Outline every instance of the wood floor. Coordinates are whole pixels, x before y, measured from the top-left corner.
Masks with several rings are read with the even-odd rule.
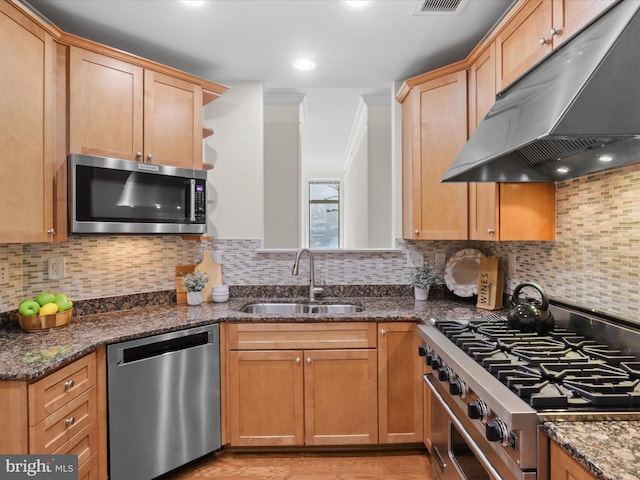
[[[165,477],[168,480],[214,479],[223,480],[354,480],[432,480],[430,458],[426,452],[414,450],[412,451],[368,453],[293,453],[289,454],[275,453],[252,453],[234,452],[224,453],[215,458],[205,458]]]

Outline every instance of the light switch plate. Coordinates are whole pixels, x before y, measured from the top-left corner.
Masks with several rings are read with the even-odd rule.
[[[446,253],[438,252],[436,254],[435,252],[435,257],[434,268],[437,270],[444,270],[446,263]]]
[[[407,250],[407,266],[411,268],[420,267],[424,266],[424,259],[423,255],[419,252],[415,250]]]
[[[509,254],[508,257],[508,275],[510,279],[513,279],[516,275],[517,268],[517,264],[516,255],[514,254]]]

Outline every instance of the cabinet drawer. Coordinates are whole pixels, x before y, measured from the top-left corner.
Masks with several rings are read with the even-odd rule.
[[[51,414],[67,403],[92,387],[96,384],[96,365],[95,354],[90,354],[28,386],[29,406],[29,425],[33,426],[40,422],[47,416]]]
[[[91,388],[40,422],[30,428],[29,442],[30,452],[40,454],[49,454],[60,448],[96,418],[97,407],[96,402],[96,388]]]
[[[290,323],[230,324],[228,328],[230,349],[234,350],[321,349],[365,348],[375,348],[377,339],[375,322],[344,322],[342,323]]]
[[[92,421],[86,426],[72,437],[69,441],[64,444],[53,453],[56,454],[72,454],[78,456],[78,465],[80,466],[84,464],[92,455],[98,451],[98,439],[97,435],[98,431],[98,421]]]
[[[88,461],[82,464],[79,464],[78,473],[78,480],[96,480],[99,478],[98,459],[98,454],[93,454]]]

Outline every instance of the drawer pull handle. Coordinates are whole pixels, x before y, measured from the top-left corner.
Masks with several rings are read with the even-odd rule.
[[[306,361],[306,363],[310,365],[312,362],[311,358],[309,356]]]
[[[72,426],[75,422],[75,417],[70,417],[65,419],[65,425],[68,426]]]
[[[66,389],[69,389],[73,387],[75,383],[74,380],[69,380],[65,382],[64,381],[64,385]]]

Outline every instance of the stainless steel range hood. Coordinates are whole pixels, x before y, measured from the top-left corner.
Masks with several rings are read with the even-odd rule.
[[[595,22],[563,45],[509,88],[499,93],[495,104],[479,125],[443,178],[443,182],[556,182],[640,161],[640,0],[624,0]]]

